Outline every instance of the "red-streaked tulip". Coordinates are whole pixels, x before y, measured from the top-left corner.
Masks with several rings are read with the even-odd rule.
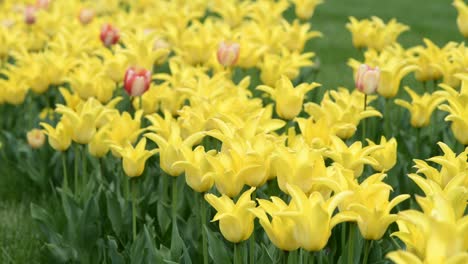
[[[124,87],[127,93],[131,96],[139,96],[146,92],[149,89],[151,81],[151,73],[149,70],[142,68],[131,67],[126,70],[124,81]]]
[[[218,48],[217,55],[218,62],[222,65],[226,67],[234,65],[237,61],[239,57],[240,49],[240,44],[238,43],[228,43],[224,41],[220,43]]]
[[[24,20],[26,24],[31,25],[35,23],[36,21],[36,15],[37,11],[36,7],[32,6],[27,6],[24,10]]]
[[[42,147],[45,141],[45,135],[43,131],[39,129],[32,129],[31,131],[27,132],[27,141],[31,148],[36,149]]]
[[[358,70],[356,77],[356,87],[359,91],[364,93],[367,94],[371,94],[375,93],[378,87],[380,78],[380,69],[377,67],[373,68],[369,66],[366,64],[361,64]]]
[[[120,37],[119,30],[110,24],[104,24],[101,29],[100,38],[103,43],[106,47],[109,47],[117,43],[118,42]]]

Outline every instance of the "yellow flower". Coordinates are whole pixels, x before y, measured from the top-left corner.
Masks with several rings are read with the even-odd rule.
[[[316,122],[313,117],[306,118],[308,119],[302,118],[296,118],[301,134],[300,134],[308,145],[312,148],[317,149],[323,148],[329,146],[331,142],[330,135],[333,135],[333,131],[329,126],[326,118],[319,118]]]
[[[282,147],[281,147],[276,150],[272,156],[272,161],[273,171],[276,173],[279,187],[283,192],[288,193],[289,189],[287,188],[288,184],[298,186],[304,193],[308,194],[313,191],[313,187],[314,179],[317,178],[326,176],[326,169],[324,159],[321,154],[314,150],[312,150],[307,147],[303,147],[299,150],[295,151]]]
[[[285,19],[282,23],[287,37],[284,44],[291,52],[297,51],[298,52],[302,52],[308,40],[313,39],[311,38],[321,37],[322,35],[319,31],[310,31],[311,25],[310,23],[302,24],[297,20],[294,20],[292,24],[289,24]]]
[[[299,248],[300,244],[295,238],[294,235],[295,224],[290,217],[278,215],[278,213],[287,211],[293,209],[289,206],[282,200],[278,197],[273,196],[270,201],[262,199],[258,199],[259,207],[250,210],[259,220],[260,223],[267,235],[273,244],[280,249],[288,251],[293,251]],[[271,216],[271,222],[267,215],[267,214]]]
[[[109,150],[109,144],[108,139],[109,127],[110,126],[106,125],[105,126],[101,128],[94,134],[93,138],[89,144],[88,145],[88,150],[90,154],[96,157],[100,158],[106,155]]]
[[[270,86],[274,86],[279,79],[284,75],[291,80],[295,79],[299,74],[300,67],[311,66],[315,64],[311,60],[315,54],[310,52],[301,54],[297,52],[291,52],[286,49],[281,49],[281,55],[269,53],[264,56],[262,61],[258,65],[261,71],[260,76],[261,81],[266,85]]]
[[[300,19],[307,20],[309,19],[313,16],[316,6],[324,2],[321,0],[292,0],[295,6],[295,10],[296,16],[300,18]]]
[[[190,149],[182,148],[182,152],[185,159],[184,161],[176,161],[173,165],[175,169],[180,166],[184,168],[185,173],[185,177],[187,184],[194,190],[198,192],[207,192],[213,186],[214,182],[214,173],[211,165],[208,160],[206,156],[208,155],[213,156],[216,151],[212,150],[205,152],[204,146],[197,146],[193,151]]]
[[[462,78],[462,86],[459,93],[454,89],[446,85],[439,85],[446,91],[441,93],[446,97],[448,104],[444,104],[438,107],[440,110],[445,111],[450,114],[445,117],[445,121],[451,121],[451,129],[456,139],[462,144],[467,145],[468,143],[468,133],[465,132],[468,131],[468,80],[465,75],[456,75],[460,78]]]
[[[385,137],[381,135],[380,143],[379,145],[384,147],[369,154],[369,156],[373,158],[377,161],[377,164],[371,164],[374,170],[380,172],[387,171],[394,167],[396,163],[397,159],[397,142],[395,138],[391,138],[388,142]],[[370,147],[378,145],[368,139],[366,139]]]
[[[440,48],[436,45],[430,40],[425,38],[424,41],[426,47],[418,46],[413,48],[408,51],[414,58],[415,56],[414,62],[418,67],[415,73],[415,76],[417,80],[422,82],[432,80],[437,80],[441,78],[443,73],[441,68],[444,62],[448,61],[448,55],[447,51],[451,50],[457,45],[453,42],[448,43],[447,45],[442,48]]]
[[[45,139],[45,135],[43,131],[38,129],[32,129],[31,131],[27,132],[27,141],[31,148],[36,149],[42,147],[42,146],[44,143]]]
[[[339,90],[326,92],[320,104],[310,102],[305,104],[305,111],[316,121],[321,119],[325,119],[332,133],[329,135],[336,135],[344,140],[354,135],[354,134],[361,119],[376,116],[382,117],[381,113],[369,106],[367,106],[365,111],[362,103],[364,100],[364,94],[355,90],[351,93],[345,88],[339,88]],[[375,96],[368,96],[368,100],[366,101],[368,104],[375,99]]]
[[[365,190],[358,193],[361,197],[355,199],[360,202],[351,202],[347,207],[348,210],[354,214],[354,219],[357,223],[362,236],[366,239],[373,240],[377,240],[381,239],[390,224],[396,221],[398,217],[396,214],[390,214],[390,212],[396,205],[409,198],[410,196],[406,194],[397,196],[389,202],[388,200],[390,194],[391,186],[381,183],[379,184],[369,184]]]
[[[238,243],[248,239],[252,233],[254,228],[254,215],[249,209],[255,208],[255,202],[251,200],[251,195],[255,188],[253,187],[242,194],[235,204],[228,196],[224,195],[217,197],[212,194],[206,194],[205,198],[208,203],[215,208],[217,212],[212,221],[219,221],[220,230],[223,236],[229,241],[233,243]]]
[[[349,147],[339,138],[335,136],[332,136],[332,145],[331,149],[324,152],[324,155],[330,158],[335,162],[341,164],[344,168],[353,170],[355,178],[358,178],[362,173],[365,164],[373,165],[377,166],[378,162],[374,158],[370,156],[370,154],[380,149],[384,148],[384,146],[378,146],[380,145],[363,147],[360,141],[355,142]]]
[[[406,85],[405,89],[410,96],[412,101],[411,103],[400,99],[395,99],[395,104],[399,105],[409,110],[411,114],[411,125],[414,127],[424,127],[429,125],[431,115],[434,110],[439,104],[445,100],[445,99],[438,94],[434,93],[432,94],[424,93],[421,97]]]
[[[464,37],[468,37],[468,7],[464,2],[463,0],[454,0],[453,4],[457,10],[458,11],[457,24],[458,27],[460,32],[461,32]]]
[[[367,47],[368,39],[370,35],[372,30],[373,30],[372,25],[370,20],[366,19],[360,20],[358,20],[354,17],[353,16],[349,17],[350,22],[346,23],[346,28],[351,32],[352,36],[352,42],[355,48],[362,48]]]
[[[123,167],[125,174],[129,177],[135,177],[139,176],[143,173],[145,166],[146,160],[159,151],[156,149],[149,151],[145,149],[146,145],[146,138],[142,138],[135,148],[129,143],[124,147],[116,145],[109,146],[115,150],[115,151],[119,153],[123,160]]]
[[[185,148],[191,149],[193,145],[205,136],[204,132],[195,133],[184,139],[181,138],[179,125],[174,121],[170,123],[170,133],[166,139],[163,134],[155,133],[148,133],[144,136],[153,141],[158,145],[160,158],[160,166],[163,171],[168,174],[175,177],[180,175],[184,170],[184,168],[179,166],[174,166],[175,162],[180,161],[184,161],[182,149]]]
[[[154,49],[154,42],[157,38],[152,34],[144,34],[143,31],[139,31],[133,34],[129,33],[122,36],[122,41],[126,48],[120,51],[121,53],[127,56],[129,65],[132,66],[138,66],[147,69],[152,69],[155,63],[164,63],[163,59],[166,58],[170,51],[168,48],[164,48]]]
[[[308,251],[319,251],[325,247],[331,234],[332,228],[339,223],[350,220],[348,213],[339,213],[333,216],[333,213],[340,202],[349,195],[352,193],[348,192],[343,192],[338,194],[327,200],[318,192],[314,192],[307,197],[305,193],[297,186],[287,185],[288,191],[292,197],[291,201],[294,205],[291,210],[277,212],[276,215],[289,218],[294,222],[294,237],[300,246],[302,248]]]
[[[41,122],[40,125],[45,129],[44,133],[48,136],[48,141],[52,148],[58,151],[64,151],[68,149],[71,144],[71,133],[69,124],[63,124],[67,122],[68,121],[62,120],[57,124],[55,128],[54,128],[50,125],[46,123]]]
[[[103,107],[95,99],[91,98],[86,101],[87,102],[79,104],[76,111],[67,107],[63,105],[57,105],[56,112],[63,114],[63,118],[69,121],[71,136],[74,141],[80,144],[88,144],[92,139],[96,131],[96,122],[100,116],[107,110],[103,110]]]
[[[294,87],[292,83],[286,76],[282,75],[280,79],[276,83],[275,88],[263,85],[257,87],[257,89],[268,93],[272,96],[276,103],[276,111],[279,116],[285,119],[291,120],[297,116],[301,112],[304,98],[306,93],[321,85],[317,83],[306,84],[306,83],[301,84],[296,87]]]
[[[402,211],[399,214],[401,220],[398,221],[399,232],[391,234],[400,238],[406,245],[407,251],[401,250],[389,253],[387,257],[398,263],[434,263],[438,264],[449,263],[466,263],[468,260],[468,215],[457,219],[448,201],[439,195],[432,195],[433,207],[423,213],[413,210]]]
[[[374,17],[370,20],[368,19],[358,20],[354,17],[350,17],[350,22],[346,24],[347,29],[352,33],[352,37],[353,45],[357,48],[363,48],[365,47],[379,51],[380,51],[389,46],[396,43],[398,37],[402,32],[406,31],[410,28],[403,24],[399,23],[394,19],[390,20],[386,25],[379,17]]]
[[[123,112],[121,115],[117,115],[112,118],[109,123],[109,130],[106,134],[107,138],[108,136],[109,143],[123,147],[128,143],[134,144],[138,137],[144,130],[140,128],[141,124],[142,111],[140,110],[135,112],[133,120],[131,115],[127,112]],[[119,153],[112,151],[112,155],[119,157]]]

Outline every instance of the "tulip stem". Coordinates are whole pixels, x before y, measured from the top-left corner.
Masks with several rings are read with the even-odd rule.
[[[242,262],[241,250],[240,245],[241,247],[240,243],[235,243],[234,246],[234,264],[241,264]]]
[[[362,122],[362,141],[364,144],[366,137],[366,119],[363,119]],[[367,94],[364,94],[364,104],[363,111],[365,111],[367,106]]]
[[[364,255],[363,264],[367,264],[368,260],[369,253],[370,249],[372,246],[372,240],[366,240],[365,244],[365,248]]]
[[[172,189],[172,217],[173,225],[176,225],[177,203],[178,205],[177,197],[178,199],[177,181],[178,177],[172,177],[174,178],[172,184],[173,182]]]
[[[75,154],[74,152],[74,190],[76,196],[78,193],[78,176],[79,152],[79,145],[75,145],[74,150]]]
[[[137,189],[137,183],[135,178],[134,180],[130,180],[130,184],[132,185],[132,226],[133,240],[135,243],[137,234],[136,225],[136,205],[137,201],[136,197]]]
[[[85,189],[87,182],[87,160],[86,145],[83,145],[82,150],[82,177],[81,175],[82,181],[82,188]]]
[[[66,153],[64,152],[62,152],[62,159],[63,175],[64,175],[63,182],[63,187],[61,187],[65,190],[68,190],[68,178],[66,164]]]
[[[349,235],[348,242],[349,240],[348,253],[348,263],[354,263],[354,238],[355,240],[354,233],[355,233],[354,230],[355,229],[354,224],[351,223],[350,226],[349,231]]]
[[[203,192],[200,197],[200,216],[202,236],[202,240],[203,258],[203,262],[204,264],[208,264],[208,249],[207,236],[205,231],[204,226],[206,222],[206,217],[207,211],[206,213],[206,208]]]

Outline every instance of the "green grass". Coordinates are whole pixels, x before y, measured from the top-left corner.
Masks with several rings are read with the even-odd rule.
[[[456,26],[456,12],[449,1],[427,0],[394,0],[390,1],[364,0],[328,0],[318,7],[312,21],[313,29],[320,31],[324,34],[323,38],[311,40],[310,46],[320,59],[321,63],[320,72],[316,81],[323,84],[324,89],[333,89],[339,86],[352,88],[353,84],[352,70],[345,63],[351,57],[359,59],[363,56],[352,46],[351,35],[345,28],[349,16],[354,16],[358,18],[366,18],[376,15],[387,21],[394,16],[399,22],[409,25],[411,30],[402,34],[399,40],[406,47],[422,44],[423,37],[429,38],[438,45],[442,45],[450,41],[462,41],[463,39]],[[24,178],[25,176],[5,167],[5,162],[0,156],[0,263],[35,263],[40,261],[42,243],[39,238],[39,233],[30,216],[29,207],[31,202],[46,204],[35,188],[31,187],[31,182]]]

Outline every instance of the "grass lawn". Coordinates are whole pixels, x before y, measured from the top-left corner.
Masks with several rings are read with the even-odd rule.
[[[313,29],[323,32],[324,37],[311,41],[310,45],[321,61],[321,69],[316,81],[323,84],[324,89],[333,89],[339,86],[345,86],[349,88],[353,87],[352,72],[345,62],[352,57],[361,59],[362,55],[352,46],[350,33],[345,28],[349,16],[354,16],[360,19],[372,16],[377,16],[387,21],[394,16],[400,22],[410,26],[411,30],[402,34],[399,40],[406,47],[422,44],[423,37],[429,38],[438,45],[443,45],[450,41],[462,41],[463,39],[456,26],[456,11],[451,5],[451,1],[429,0],[394,0],[390,1],[376,0],[325,0],[325,3],[318,7],[312,20]],[[24,175],[7,166],[5,161],[0,156],[0,263],[40,263],[42,243],[40,239],[39,231],[32,221],[29,210],[30,203],[34,201],[42,206],[51,206],[46,204],[47,198],[43,198],[52,195],[38,193],[37,189],[31,187],[32,183],[26,179]]]

